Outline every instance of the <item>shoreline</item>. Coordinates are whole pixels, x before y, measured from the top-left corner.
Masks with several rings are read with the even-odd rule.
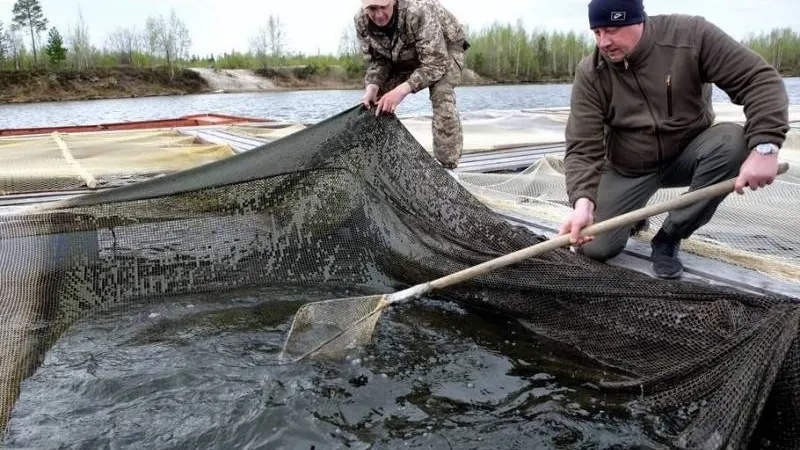
[[[145,69],[125,67],[97,69],[85,72],[64,71],[54,72],[43,70],[19,71],[0,71],[0,105],[11,105],[64,102],[193,95],[272,92],[363,90],[362,80],[350,77],[332,76],[300,77],[288,71],[275,77],[266,77],[246,69],[203,69],[193,68],[181,70],[172,75],[164,69]],[[572,80],[558,79],[535,81],[513,81],[484,79],[467,68],[464,79],[457,87],[548,85],[572,84]],[[797,78],[790,75],[783,75],[782,78]]]
[[[359,90],[364,90],[363,86],[353,83],[351,84],[331,85],[327,84],[296,86],[278,86],[268,89],[232,90],[201,90],[193,92],[176,92],[172,93],[166,92],[161,93],[157,92],[133,95],[102,95],[66,96],[59,98],[44,97],[40,98],[30,98],[10,100],[0,100],[0,106],[42,103],[55,103],[80,101],[113,100],[133,98],[164,97],[194,95],[215,95],[245,93],[270,93],[314,91]],[[493,82],[463,83],[455,86],[458,87],[514,86],[535,85],[554,85],[571,84],[571,81],[539,81],[535,82]]]
[[[17,71],[0,71],[0,105],[9,105],[154,97],[235,93],[350,90],[363,90],[363,82],[361,77],[344,76],[340,73],[305,76],[295,68],[277,69],[274,76],[265,76],[248,69],[216,69],[190,68],[177,71],[172,75],[164,68],[155,69],[126,67],[92,69],[82,72],[68,70],[60,71],[50,71],[42,69]],[[518,82],[490,80],[482,77],[467,68],[459,87],[523,85],[532,84],[569,84],[571,80],[546,80],[531,82]]]

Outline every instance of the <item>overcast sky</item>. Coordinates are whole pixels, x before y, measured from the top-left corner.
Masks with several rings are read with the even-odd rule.
[[[192,41],[192,53],[198,55],[219,54],[232,50],[248,51],[251,38],[272,13],[283,21],[288,50],[309,54],[337,52],[341,36],[347,27],[352,27],[352,18],[361,3],[357,0],[39,0],[51,26],[56,26],[64,36],[77,20],[79,7],[88,26],[91,40],[97,47],[103,47],[109,33],[118,27],[135,27],[141,30],[148,16],[168,15],[173,8],[188,27]],[[702,15],[738,39],[780,27],[790,27],[800,33],[800,0],[644,0],[647,14],[680,13]],[[477,30],[494,22],[514,23],[520,18],[528,29],[575,31],[583,32],[588,29],[587,10],[588,0],[440,0],[470,29]],[[0,21],[9,24],[14,0],[0,0]]]

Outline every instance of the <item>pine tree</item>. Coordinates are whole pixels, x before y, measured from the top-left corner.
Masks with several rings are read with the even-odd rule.
[[[36,38],[39,32],[44,31],[47,27],[47,20],[44,16],[38,0],[17,0],[13,7],[13,23],[16,28],[24,28],[29,29],[34,59],[35,64],[37,61]]]
[[[67,49],[63,46],[63,40],[57,29],[54,27],[49,30],[47,46],[45,48],[45,52],[48,56],[50,61],[53,65],[58,66],[66,60]]]

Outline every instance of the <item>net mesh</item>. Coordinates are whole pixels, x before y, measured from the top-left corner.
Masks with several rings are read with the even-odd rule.
[[[0,159],[3,169],[0,173],[0,195],[77,189],[111,187],[142,180],[147,177],[176,172],[228,157],[234,154],[230,146],[198,142],[195,137],[172,130],[160,131],[83,133],[59,133],[0,140]]]
[[[435,279],[544,240],[527,229],[513,225],[485,205],[444,171],[395,117],[375,117],[355,107],[314,126],[242,154],[163,177],[62,201],[46,209],[29,208],[0,215],[0,263],[3,275],[0,308],[0,422],[6,424],[22,379],[34,371],[49,347],[75,321],[107,308],[182,294],[221,291],[244,286],[333,284],[384,293]],[[488,309],[522,319],[534,333],[569,346],[604,366],[627,375],[607,379],[599,388],[630,393],[633,404],[659,412],[692,411],[673,436],[675,445],[687,448],[759,448],[795,449],[800,445],[800,351],[797,338],[800,309],[790,298],[770,295],[760,296],[703,284],[656,280],[640,273],[594,262],[561,248],[437,292],[476,310]]]
[[[563,108],[543,108],[523,111],[491,110],[463,113],[465,161],[475,154],[481,154],[461,166],[466,170],[458,175],[460,183],[483,202],[499,212],[536,219],[545,228],[556,229],[571,213],[565,187],[563,160],[564,142],[564,127],[570,110]],[[768,191],[729,196],[709,223],[682,244],[682,250],[731,264],[758,270],[787,282],[800,284],[800,247],[795,230],[800,221],[792,204],[800,194],[800,108],[794,105],[788,110],[793,125],[782,148],[781,158],[791,163],[789,173],[782,175]],[[403,124],[430,153],[432,141],[430,117],[409,117],[402,120]],[[718,121],[745,123],[742,108],[735,105],[718,103],[714,105]],[[647,243],[667,216],[663,214],[651,219],[650,230],[645,230],[634,238]],[[649,204],[659,203],[682,194],[683,188],[661,190],[651,198]],[[518,160],[517,167],[534,158],[534,162],[521,171],[495,170],[491,161],[502,161],[498,167],[507,167],[505,162]],[[271,132],[257,126],[237,127],[240,132],[256,136]],[[293,126],[282,131],[287,134],[301,130],[303,126]],[[496,158],[486,155],[487,150],[502,156]],[[474,172],[475,166],[485,169]]]
[[[681,245],[683,250],[729,263],[758,270],[789,282],[798,283],[800,279],[800,241],[796,231],[800,220],[794,205],[800,194],[800,159],[796,162],[790,159],[789,171],[781,176],[767,189],[740,195],[728,195],[710,222],[700,229]],[[483,202],[499,211],[537,218],[551,228],[556,228],[567,219],[572,210],[564,187],[565,183],[563,159],[562,155],[547,155],[520,173],[465,173],[459,175],[460,183]],[[660,189],[647,203],[652,205],[677,197],[685,192],[685,188]],[[635,237],[647,243],[666,218],[666,213],[650,218],[650,228]],[[785,155],[790,152],[795,150],[786,148]]]
[[[299,309],[294,318],[281,354],[283,359],[297,361],[307,356],[340,358],[345,356],[355,348],[368,344],[382,311],[387,304],[383,295],[376,295],[339,299],[309,303]]]

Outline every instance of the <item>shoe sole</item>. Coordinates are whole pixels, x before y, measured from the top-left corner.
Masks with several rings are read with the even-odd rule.
[[[656,273],[651,268],[651,272],[654,277],[662,279],[676,279],[681,277],[683,273],[683,270],[678,271],[674,273],[666,274],[662,274],[660,275]]]

